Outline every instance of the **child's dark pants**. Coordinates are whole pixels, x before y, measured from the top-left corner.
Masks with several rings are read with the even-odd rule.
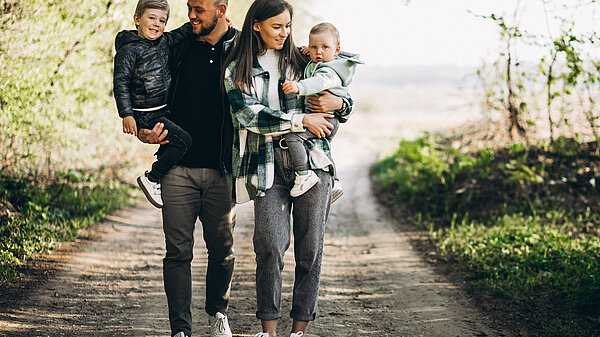
[[[169,111],[166,107],[156,111],[146,112],[139,112],[134,115],[138,130],[143,129],[152,129],[158,123],[164,123],[164,130],[169,130],[165,140],[169,140],[168,144],[161,146],[161,150],[157,152],[157,160],[152,164],[152,168],[148,175],[148,179],[155,182],[159,182],[176,163],[185,154],[192,144],[192,138],[188,133],[168,118]]]

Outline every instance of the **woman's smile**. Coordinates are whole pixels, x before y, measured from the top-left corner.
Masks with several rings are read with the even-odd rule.
[[[291,32],[291,16],[289,11],[285,10],[280,14],[259,22],[254,22],[253,29],[259,33],[266,49],[274,49],[281,50],[283,47],[287,38]]]

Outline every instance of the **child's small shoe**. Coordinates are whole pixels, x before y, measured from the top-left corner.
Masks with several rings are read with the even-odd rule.
[[[137,178],[138,184],[151,204],[158,208],[162,208],[163,204],[161,193],[161,185],[162,184],[150,181],[147,177],[148,173],[146,172],[145,174]]]
[[[343,190],[341,183],[339,180],[334,180],[334,184],[332,190],[332,196],[331,203],[333,203],[340,198],[343,194],[344,193]]]
[[[312,170],[308,170],[308,173],[304,175],[300,175],[297,171],[294,185],[289,194],[293,197],[297,197],[303,194],[307,191],[317,183],[319,182],[319,178],[316,173]]]

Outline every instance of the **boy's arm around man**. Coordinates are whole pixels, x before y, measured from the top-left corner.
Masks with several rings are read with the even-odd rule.
[[[193,36],[193,29],[191,23],[187,22],[178,28],[167,32],[164,32],[163,36],[167,41],[169,47],[172,47],[181,43],[185,41]]]

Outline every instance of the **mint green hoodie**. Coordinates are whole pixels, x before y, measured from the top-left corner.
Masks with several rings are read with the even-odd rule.
[[[347,87],[352,81],[357,64],[365,64],[359,59],[359,55],[346,52],[341,52],[334,60],[326,62],[320,62],[316,63],[312,61],[309,62],[304,71],[304,79],[298,82],[299,95],[304,96],[312,95],[322,91],[326,90],[337,96],[346,96],[348,92]]]

